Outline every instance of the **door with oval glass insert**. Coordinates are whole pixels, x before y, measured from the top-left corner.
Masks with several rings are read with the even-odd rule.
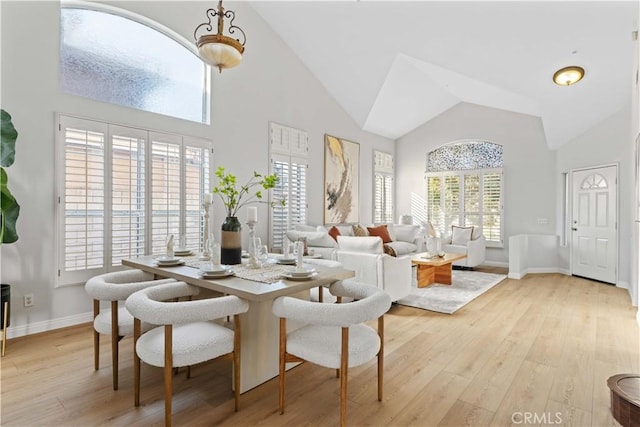
[[[572,172],[571,262],[571,270],[572,274],[614,284],[617,282],[618,247],[617,216],[617,166],[606,166],[606,167],[578,170]]]

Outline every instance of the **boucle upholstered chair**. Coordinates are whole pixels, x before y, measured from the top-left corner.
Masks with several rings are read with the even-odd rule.
[[[135,406],[139,406],[140,398],[140,360],[150,365],[164,368],[165,426],[171,426],[172,400],[172,371],[174,367],[186,367],[222,356],[232,357],[234,375],[235,411],[238,411],[240,383],[240,345],[241,331],[239,314],[248,311],[248,302],[235,296],[229,296],[189,301],[165,302],[165,301],[199,294],[199,288],[182,282],[178,282],[147,288],[133,294],[126,300],[126,307],[135,318],[134,325],[135,354],[134,359],[134,384]],[[209,320],[225,318],[234,315],[233,330]],[[141,335],[141,321],[163,326],[155,328]]]
[[[339,369],[340,383],[340,418],[342,427],[346,422],[346,412],[348,368],[361,365],[377,356],[378,360],[378,400],[382,401],[383,368],[384,314],[391,306],[390,296],[376,287],[356,282],[346,282],[338,281],[330,286],[330,291],[333,295],[354,298],[355,302],[336,304],[324,304],[307,301],[291,297],[280,297],[275,300],[272,307],[273,313],[280,318],[279,397],[280,412],[284,413],[285,368],[287,362],[299,362],[306,361],[329,368]],[[307,324],[297,330],[287,333],[286,326],[286,318]],[[363,323],[378,318],[378,331]]]
[[[119,355],[118,344],[123,337],[133,335],[133,318],[124,306],[118,308],[118,301],[125,301],[128,296],[137,291],[156,284],[175,282],[174,279],[153,280],[155,275],[139,270],[127,270],[108,273],[95,276],[86,282],[85,287],[87,294],[93,298],[94,332],[94,369],[99,370],[99,346],[100,334],[111,335],[112,355],[113,389],[118,390],[118,361]],[[100,301],[110,301],[110,308],[101,312],[100,307]]]

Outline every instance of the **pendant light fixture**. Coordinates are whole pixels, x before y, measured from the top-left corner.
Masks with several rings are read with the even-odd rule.
[[[553,76],[553,81],[557,84],[561,86],[568,86],[574,84],[582,79],[585,73],[584,68],[577,66],[569,66],[561,69],[555,72]]]
[[[241,61],[246,41],[246,37],[244,32],[241,28],[234,25],[235,12],[230,10],[225,10],[222,5],[222,0],[220,0],[216,9],[211,8],[207,10],[206,14],[208,21],[197,26],[194,32],[194,36],[200,57],[203,61],[210,65],[218,68],[221,73],[223,69],[236,67]],[[226,30],[229,35],[223,34],[225,30],[225,17],[228,21]],[[215,25],[217,33],[212,33]],[[233,38],[237,34],[240,38]]]

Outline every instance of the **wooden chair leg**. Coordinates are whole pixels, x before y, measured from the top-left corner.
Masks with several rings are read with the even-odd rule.
[[[241,374],[240,370],[241,354],[241,335],[240,316],[236,314],[234,317],[234,339],[233,362],[234,389],[235,407],[236,413],[239,409],[240,389],[240,384]]]
[[[285,365],[286,343],[286,318],[280,318],[279,337],[279,403],[280,413],[284,415],[284,404],[285,382]]]
[[[118,390],[118,323],[118,301],[111,301],[111,333],[112,355],[112,365],[113,387],[114,390]]]
[[[343,327],[342,332],[341,358],[340,379],[340,421],[341,427],[346,427],[346,415],[347,393],[348,365],[348,350],[349,328]]]
[[[191,378],[191,366],[189,366],[191,365],[187,366],[187,369],[186,378],[189,379]]]
[[[319,286],[318,289],[318,301],[321,303],[323,303],[323,286]]]
[[[382,402],[383,394],[383,376],[384,354],[384,316],[380,316],[378,320],[378,334],[380,338],[380,349],[378,355],[378,400]]]
[[[173,371],[172,354],[172,325],[165,325],[164,336],[165,346],[164,353],[165,351],[164,366],[164,386],[165,408],[165,426],[170,427],[172,418],[172,380],[173,376],[172,371]]]
[[[93,333],[94,355],[94,369],[99,371],[99,348],[100,334],[96,331],[94,326]],[[93,299],[93,316],[94,320],[98,316],[100,309],[100,304],[99,300]]]
[[[133,342],[134,349],[133,354],[134,352],[134,404],[137,408],[140,404],[140,359],[137,353],[136,348],[137,342],[141,334],[141,323],[140,319],[134,318],[134,344]]]
[[[5,355],[6,347],[7,335],[6,333],[8,321],[8,314],[9,306],[8,308],[9,302],[7,301],[6,300],[3,307],[4,311],[3,310],[4,315],[2,321],[2,345],[1,356],[4,357]]]

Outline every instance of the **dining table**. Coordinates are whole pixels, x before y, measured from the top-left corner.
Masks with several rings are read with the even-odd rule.
[[[279,264],[272,260],[257,268],[250,269],[245,259],[240,265],[228,266],[234,272],[226,277],[202,278],[201,271],[205,265],[210,265],[210,261],[202,260],[196,255],[183,257],[174,265],[159,265],[156,255],[122,259],[122,265],[152,273],[156,278],[171,278],[225,295],[234,295],[249,301],[249,310],[240,316],[241,330],[241,349],[240,392],[243,393],[277,376],[278,372],[279,342],[279,320],[271,311],[273,301],[279,296],[291,296],[309,300],[310,288],[327,286],[336,281],[355,277],[355,272],[347,269],[317,265],[305,266],[315,271],[310,277],[293,277],[289,274],[295,266]],[[288,331],[301,326],[295,322],[286,322]]]

